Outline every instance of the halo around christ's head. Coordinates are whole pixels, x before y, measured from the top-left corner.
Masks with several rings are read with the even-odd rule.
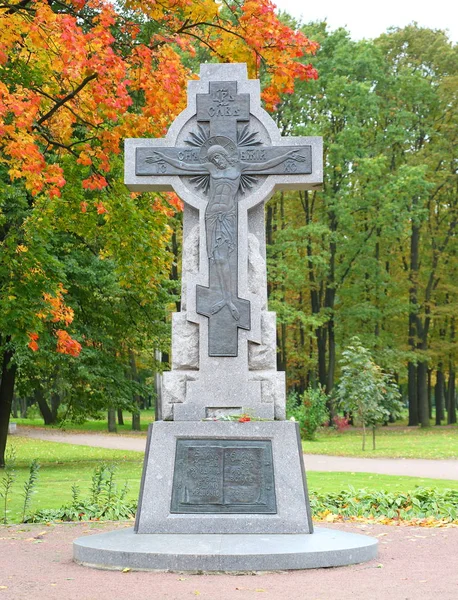
[[[208,138],[201,147],[199,155],[201,162],[207,162],[217,153],[223,151],[222,153],[227,155],[228,158],[232,160],[239,161],[238,152],[236,144],[231,139],[224,136],[213,136]]]

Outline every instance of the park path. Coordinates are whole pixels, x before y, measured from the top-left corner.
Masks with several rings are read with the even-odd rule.
[[[363,458],[304,454],[305,467],[307,471],[348,472],[364,472],[380,474],[442,479],[458,480],[458,460],[444,459],[440,460],[418,459]],[[36,428],[18,427],[15,435],[50,441],[111,449],[130,450],[144,452],[147,438],[143,435],[132,436],[94,433],[80,433],[44,430]]]
[[[0,528],[0,555],[3,559],[0,574],[0,600],[111,600],[115,598],[155,600],[303,600],[307,598],[311,600],[430,600],[435,597],[444,600],[455,600],[458,596],[458,572],[456,568],[456,550],[458,546],[458,528],[427,528],[349,523],[329,524],[327,528],[379,538],[379,556],[370,562],[342,567],[306,570],[244,574],[204,574],[149,572],[118,572],[97,570],[80,566],[72,562],[72,542],[78,537],[106,532],[115,529],[125,527],[126,523],[85,523],[7,526]]]

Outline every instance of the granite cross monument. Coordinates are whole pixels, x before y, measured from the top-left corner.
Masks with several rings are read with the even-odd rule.
[[[281,422],[285,416],[285,375],[276,371],[275,314],[267,311],[264,223],[264,202],[277,189],[310,189],[320,186],[322,179],[321,138],[282,138],[274,122],[261,107],[259,82],[247,79],[245,65],[202,65],[199,81],[189,82],[187,109],[175,120],[165,139],[126,139],[126,185],[132,190],[175,190],[185,202],[184,218],[182,311],[174,315],[172,334],[172,370],[164,374],[162,393],[162,421],[154,425],[149,446],[161,449],[162,458],[156,475],[152,463],[145,467],[141,497],[141,508],[136,524],[137,532],[243,532],[249,515],[252,532],[311,532],[312,528],[295,423]],[[226,414],[246,413],[265,420],[245,424],[202,421]],[[284,490],[291,489],[291,477],[300,491],[287,501]],[[157,476],[170,468],[167,486],[157,485]]]
[[[375,557],[377,540],[325,530],[313,533],[298,424],[285,420],[285,376],[276,369],[276,315],[268,311],[265,252],[264,203],[276,189],[314,189],[322,183],[322,140],[317,137],[282,137],[270,116],[261,108],[259,81],[247,79],[246,66],[239,64],[202,64],[199,81],[189,81],[187,108],[175,119],[165,139],[128,139],[125,144],[125,183],[132,191],[175,191],[184,201],[181,311],[172,316],[172,370],[164,374],[159,416],[149,430],[135,531],[119,531],[74,541],[74,559],[85,565],[113,568],[230,570],[307,568],[360,562]],[[226,415],[251,414],[250,422],[223,420]]]

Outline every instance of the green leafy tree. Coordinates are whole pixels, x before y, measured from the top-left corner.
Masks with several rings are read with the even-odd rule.
[[[276,116],[284,134],[323,135],[325,158],[323,191],[276,194],[267,206],[267,233],[271,305],[279,316],[279,366],[287,370],[289,388],[302,390],[319,380],[329,394],[339,373],[338,357],[356,331],[382,368],[393,370],[409,392],[409,424],[428,426],[431,410],[432,387],[437,380],[436,422],[441,423],[447,406],[449,423],[456,419],[455,392],[457,349],[455,329],[456,302],[457,208],[455,151],[457,139],[456,80],[457,50],[442,32],[411,26],[390,32],[376,40],[352,41],[344,29],[330,33],[324,24],[305,25],[303,30],[322,44],[313,62],[320,72],[320,80],[302,83],[298,95],[284,97]]]
[[[369,352],[361,343],[357,336],[351,339],[351,344],[343,350],[341,359],[342,371],[336,393],[336,397],[342,410],[353,414],[363,428],[362,450],[365,450],[366,440],[366,427],[372,428],[373,437],[373,448],[375,451],[375,433],[377,425],[388,421],[390,416],[395,417],[399,415],[402,407],[400,400],[401,395],[396,385],[392,380],[390,375],[385,374],[375,362]]]

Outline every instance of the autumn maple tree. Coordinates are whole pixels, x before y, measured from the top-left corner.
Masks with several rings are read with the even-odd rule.
[[[127,137],[163,137],[173,119],[185,106],[186,81],[192,78],[198,61],[247,62],[250,76],[261,77],[265,83],[263,97],[267,109],[274,110],[282,93],[292,93],[296,79],[316,78],[316,71],[299,58],[316,50],[316,44],[279,21],[269,0],[233,2],[174,0],[127,0],[115,3],[104,0],[25,0],[0,3],[0,177],[2,184],[0,192],[0,347],[2,360],[0,392],[0,467],[3,461],[10,410],[17,375],[47,347],[68,360],[85,360],[83,354],[111,346],[91,339],[101,327],[89,327],[88,293],[79,293],[78,281],[72,278],[77,262],[90,255],[97,261],[104,261],[123,308],[120,312],[111,299],[105,306],[112,316],[110,323],[127,323],[138,316],[132,306],[140,306],[142,311],[162,301],[171,258],[167,246],[170,235],[169,216],[181,206],[175,195],[130,195],[122,185],[122,142]],[[85,275],[95,278],[88,290],[94,294],[101,271],[93,263]],[[129,336],[119,331],[125,344],[135,345],[141,336]],[[120,354],[113,341],[111,356]],[[152,326],[151,336],[161,337]]]

